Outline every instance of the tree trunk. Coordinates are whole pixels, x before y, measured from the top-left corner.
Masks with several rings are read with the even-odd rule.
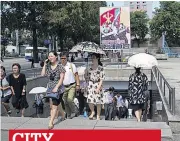
[[[62,53],[63,50],[63,38],[61,30],[58,35],[59,36],[60,44],[60,49]]]
[[[33,8],[31,12],[33,16],[33,25],[32,29],[33,35],[33,55],[34,63],[39,63],[38,53],[37,44],[37,34],[36,29],[37,31],[36,22],[36,12],[34,6],[33,7]],[[35,5],[35,2],[33,2],[33,5]]]

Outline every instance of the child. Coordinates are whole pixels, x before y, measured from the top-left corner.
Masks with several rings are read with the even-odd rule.
[[[117,101],[117,114],[119,119],[122,118],[124,118],[127,114],[127,109],[125,99],[123,99],[123,98],[120,94],[119,92],[115,97],[116,97]]]
[[[105,116],[105,120],[112,120],[113,117],[112,116],[114,108],[114,103],[112,103],[116,100],[114,98],[113,100],[114,94],[114,87],[110,87],[108,91],[104,93],[104,104]]]

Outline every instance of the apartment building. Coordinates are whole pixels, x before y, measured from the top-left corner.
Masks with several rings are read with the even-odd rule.
[[[153,15],[153,1],[125,1],[124,4],[124,6],[130,7],[130,10],[131,12],[139,10],[142,11],[146,11],[149,18],[150,19],[152,19]]]

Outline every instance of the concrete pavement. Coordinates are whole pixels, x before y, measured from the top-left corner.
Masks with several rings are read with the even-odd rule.
[[[21,66],[22,71],[24,69],[30,69],[31,67],[31,62],[26,61],[24,58],[14,58],[12,59],[4,59],[4,63],[3,61],[2,64],[6,69],[6,71],[11,71],[12,69],[12,64],[15,63],[19,63]]]
[[[180,118],[180,105],[179,107],[180,103],[180,58],[170,58],[167,60],[160,60],[158,61],[159,63],[158,67],[161,72],[170,85],[171,87],[175,87],[175,91],[176,107],[176,112]]]

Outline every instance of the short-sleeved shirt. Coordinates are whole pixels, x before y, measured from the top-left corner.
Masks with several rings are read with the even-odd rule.
[[[75,83],[75,73],[77,73],[77,69],[75,65],[73,63],[67,62],[65,66],[64,66],[66,71],[63,83],[64,85],[68,85],[72,83]]]
[[[11,95],[11,89],[9,88],[7,89],[2,91],[1,89],[0,92],[0,97],[5,96],[3,97],[10,95]],[[0,79],[1,83],[0,81],[1,84],[1,87],[8,87],[9,85],[8,79],[9,78],[5,77],[1,80]]]
[[[58,63],[56,68],[53,70],[51,68],[50,64],[47,64],[46,69],[46,74],[49,80],[47,86],[48,89],[53,89],[58,83],[60,79],[60,75],[61,73],[65,73],[66,72],[64,67],[59,63]],[[61,87],[57,90],[60,91],[61,91]]]
[[[9,85],[13,87],[14,91],[16,96],[19,97],[22,95],[23,86],[26,86],[27,85],[26,80],[25,74],[21,73],[20,74],[18,78],[16,78],[12,75],[14,74],[10,74],[9,76],[9,80],[8,78],[9,82]]]

